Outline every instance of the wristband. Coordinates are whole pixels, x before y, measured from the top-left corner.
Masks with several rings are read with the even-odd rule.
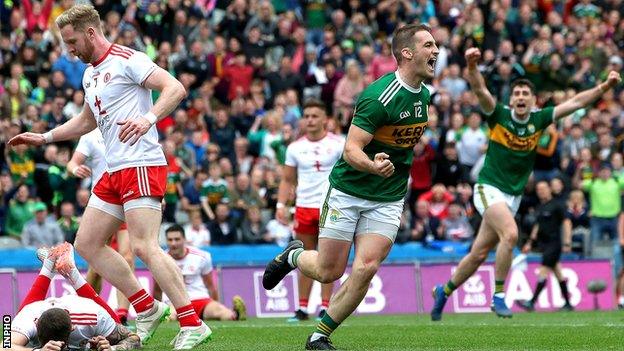
[[[154,113],[150,111],[146,114],[144,116],[152,125],[155,124],[158,118],[157,117]]]
[[[280,202],[279,201],[276,205],[276,209],[280,209],[285,208],[285,204]]]
[[[51,131],[49,131],[45,133],[44,132],[43,136],[46,143],[48,143],[48,144],[53,142],[53,136]]]

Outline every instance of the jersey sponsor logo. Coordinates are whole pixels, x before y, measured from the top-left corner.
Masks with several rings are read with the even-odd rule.
[[[497,124],[494,129],[492,129],[490,137],[493,141],[498,143],[512,150],[517,151],[531,151],[535,149],[538,141],[541,135],[541,132],[530,135],[525,137],[517,135],[511,132],[504,127],[499,124]]]
[[[374,139],[390,146],[404,148],[411,148],[417,143],[427,127],[427,122],[426,122],[398,126],[394,125],[381,127],[374,133]]]
[[[121,197],[124,198],[125,198],[132,195],[133,193],[134,195],[134,191],[132,190],[130,190]]]
[[[533,133],[535,132],[535,128],[534,124],[528,124],[527,128],[529,133]]]

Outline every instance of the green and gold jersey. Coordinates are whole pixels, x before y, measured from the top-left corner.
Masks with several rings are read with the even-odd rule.
[[[532,111],[526,121],[520,121],[512,116],[512,111],[509,107],[497,104],[494,110],[486,119],[490,129],[490,139],[483,167],[479,175],[478,182],[491,185],[506,193],[513,195],[521,195],[534,166],[537,145],[543,131],[553,122],[555,108],[551,107]]]
[[[387,178],[357,170],[350,165],[341,157],[336,163],[329,177],[330,182],[333,187],[347,194],[371,201],[388,202],[398,201],[404,197],[407,191],[407,183],[413,156],[413,146],[417,143],[427,127],[428,116],[427,112],[430,101],[430,93],[423,83],[416,90],[402,81],[397,72],[393,72],[385,75],[374,82],[362,92],[355,107],[352,124],[364,130],[373,135],[373,139],[363,150],[371,160],[375,154],[383,152],[389,155],[389,159],[395,165],[395,171],[393,175]]]

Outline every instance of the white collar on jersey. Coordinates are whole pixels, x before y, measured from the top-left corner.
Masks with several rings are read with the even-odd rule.
[[[397,79],[401,86],[402,86],[409,91],[413,93],[419,93],[421,90],[422,82],[420,86],[419,84],[418,90],[409,85],[401,79],[398,69],[395,72],[395,75]]]
[[[530,116],[530,112],[527,116],[526,119],[522,120],[520,119],[516,116],[514,111],[513,108],[510,107],[511,112],[511,116],[512,120],[516,122],[522,124],[526,124],[529,120]]]

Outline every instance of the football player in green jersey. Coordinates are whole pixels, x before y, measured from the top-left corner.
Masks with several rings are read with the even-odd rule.
[[[397,71],[384,75],[367,87],[359,97],[342,156],[335,165],[329,177],[329,183],[324,193],[319,223],[320,228],[318,250],[304,250],[301,241],[292,241],[286,249],[267,265],[263,279],[263,286],[268,290],[273,289],[291,270],[298,268],[303,275],[324,283],[330,283],[340,278],[345,270],[351,246],[355,241],[355,256],[350,275],[333,297],[327,311],[306,343],[306,349],[319,350],[335,349],[328,336],[356,309],[367,293],[370,283],[392,246],[399,227],[413,154],[413,146],[418,142],[426,127],[430,93],[422,81],[433,78],[435,65],[439,51],[428,27],[420,24],[402,26],[394,33],[392,41],[392,52],[398,63]]]
[[[444,285],[438,285],[433,289],[434,305],[430,317],[435,321],[440,320],[443,309],[448,296],[474,273],[487,257],[489,252],[496,246],[495,287],[491,308],[498,316],[510,318],[512,314],[504,299],[504,282],[512,262],[512,251],[517,242],[518,232],[514,218],[519,206],[523,190],[533,169],[537,143],[543,131],[554,121],[590,104],[616,85],[622,81],[618,72],[610,71],[607,80],[593,88],[579,93],[570,99],[554,107],[535,109],[536,97],[533,85],[527,80],[521,79],[512,83],[509,107],[497,103],[486,87],[484,80],[477,67],[481,54],[477,48],[467,49],[465,56],[468,66],[468,79],[472,90],[477,97],[491,131],[489,144],[483,168],[480,173],[474,192],[474,204],[483,217],[478,234],[469,254],[462,260],[449,281]]]

